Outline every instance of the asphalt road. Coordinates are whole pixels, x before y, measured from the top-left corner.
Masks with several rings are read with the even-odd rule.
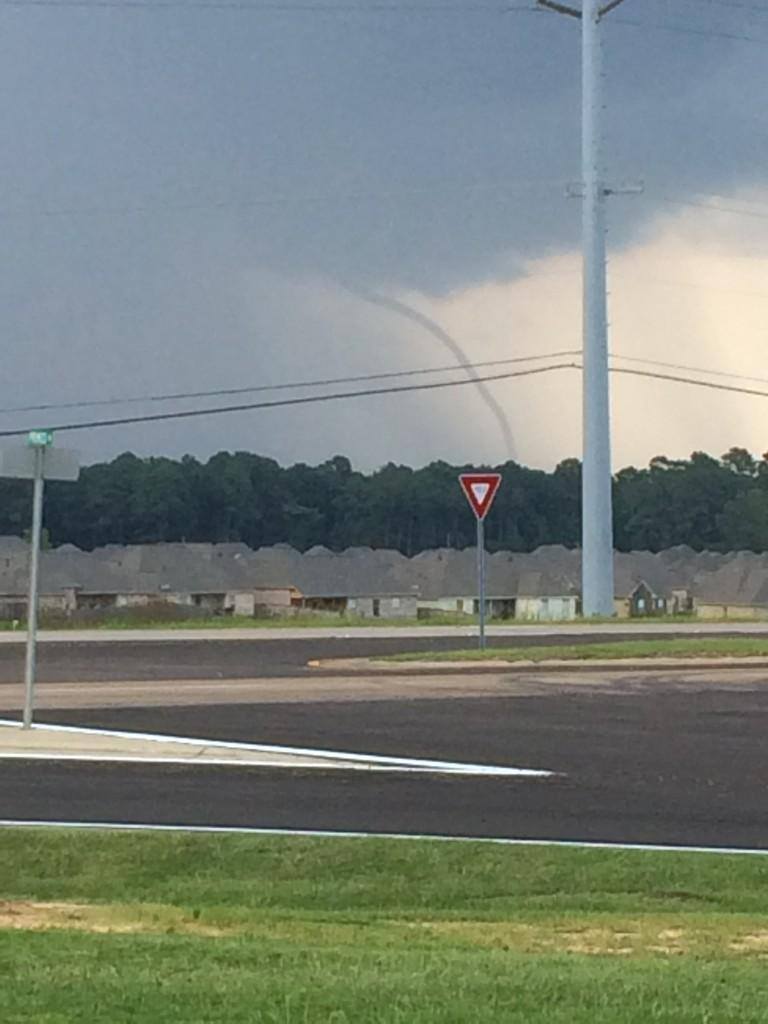
[[[305,772],[5,761],[0,768],[0,817],[7,819],[196,824],[719,846],[768,849],[768,761],[764,749],[768,724],[768,685],[744,675],[681,677],[621,672],[604,681],[531,681],[500,695],[473,695],[469,676],[466,695],[447,699],[337,700],[143,708],[48,711],[45,720],[196,736],[543,768],[560,773],[546,780]]]
[[[262,639],[249,640],[219,639],[186,641],[166,640],[68,642],[64,640],[40,644],[38,648],[38,678],[40,682],[143,681],[178,679],[224,679],[279,678],[324,674],[306,667],[309,659],[351,658],[408,652],[458,650],[472,645],[473,641],[465,637],[411,636]],[[637,638],[637,634],[612,632],[574,635],[543,633],[489,638],[489,646],[556,646]],[[22,643],[2,643],[0,647],[0,684],[18,682],[23,678],[24,648]],[[657,634],[667,638],[690,635],[682,632]]]

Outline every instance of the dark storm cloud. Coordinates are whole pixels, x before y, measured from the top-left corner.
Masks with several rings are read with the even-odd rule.
[[[346,280],[388,295],[402,288],[437,294],[517,270],[527,261],[577,242],[579,203],[564,198],[564,184],[579,177],[578,23],[542,13],[286,12],[34,8],[3,10],[0,56],[2,147],[0,151],[0,302],[8,357],[0,392],[3,404],[200,386],[238,383],[244,374],[273,379],[302,376],[315,367],[394,368],[403,351],[374,344],[386,327],[297,316],[291,291],[273,282]],[[626,0],[607,32],[607,160],[612,176],[645,179],[646,197],[612,203],[613,244],[622,245],[665,200],[762,181],[768,136],[762,127],[766,48],[754,42],[661,31],[659,24],[768,37],[768,19],[716,5]],[[132,431],[128,440],[145,450],[237,446],[227,429],[190,426],[181,434]],[[306,457],[306,423],[280,425],[280,456]],[[121,440],[106,436],[86,442],[95,455],[118,450]],[[430,348],[411,349],[411,364],[428,363]],[[259,447],[260,439],[247,438],[240,446]],[[313,436],[313,454],[325,442]]]

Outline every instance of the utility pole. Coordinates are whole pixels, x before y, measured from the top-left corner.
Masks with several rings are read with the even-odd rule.
[[[612,489],[607,328],[605,199],[610,192],[604,180],[601,153],[602,130],[601,121],[602,106],[601,91],[602,67],[601,24],[602,18],[624,0],[614,0],[602,6],[595,0],[583,0],[581,10],[550,0],[537,0],[540,7],[581,20],[582,104],[582,181],[578,192],[582,198],[583,295],[582,390],[583,442],[582,475],[582,607],[584,616],[609,616],[614,614],[614,594],[612,510]]]

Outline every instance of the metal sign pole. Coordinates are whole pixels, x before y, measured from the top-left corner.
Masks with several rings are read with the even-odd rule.
[[[25,698],[23,716],[23,728],[28,729],[32,725],[34,697],[39,581],[39,559],[42,525],[45,447],[37,445],[34,449],[33,515],[31,539],[29,592],[27,614],[27,633],[25,675]]]
[[[39,562],[42,528],[44,479],[75,481],[79,475],[79,460],[76,452],[70,450],[53,448],[53,432],[48,429],[36,429],[28,433],[26,446],[8,449],[0,449],[0,478],[6,477],[33,480],[33,512],[30,542],[30,571],[27,610],[27,635],[24,683],[25,689],[22,728],[31,728],[33,718],[36,657],[37,626],[39,602]]]
[[[459,482],[476,518],[476,548],[477,552],[479,647],[482,651],[485,647],[486,589],[485,573],[486,569],[484,534],[484,519],[489,510],[502,479],[500,474],[495,472],[473,472],[459,474]]]
[[[484,518],[477,516],[477,553],[478,587],[479,634],[478,639],[479,649],[484,650],[486,645],[485,640],[485,561],[484,526]]]

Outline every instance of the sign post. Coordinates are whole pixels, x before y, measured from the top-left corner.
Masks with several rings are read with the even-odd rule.
[[[485,636],[486,597],[485,574],[485,557],[484,522],[482,518],[477,518],[476,526],[477,569],[478,581],[478,624],[479,628],[478,639],[478,645],[481,650],[486,647]]]
[[[0,451],[0,476],[33,480],[33,511],[30,541],[30,570],[27,615],[27,633],[24,681],[25,690],[22,727],[28,729],[32,725],[36,668],[36,650],[39,597],[39,567],[42,525],[44,479],[77,480],[79,473],[79,461],[76,453],[63,449],[52,449],[53,433],[47,430],[32,430],[27,437],[27,446]]]
[[[485,636],[486,596],[484,521],[501,483],[501,475],[497,473],[466,473],[459,476],[460,485],[475,515],[477,528],[476,541],[477,558],[479,631],[478,644],[480,649],[485,649]]]
[[[37,623],[39,599],[39,558],[42,527],[42,517],[44,482],[44,468],[46,448],[52,441],[52,436],[41,430],[29,433],[28,442],[33,451],[34,465],[33,474],[33,512],[30,542],[30,571],[27,613],[27,634],[25,668],[25,694],[23,716],[23,728],[27,729],[31,727],[33,710],[36,660]]]

